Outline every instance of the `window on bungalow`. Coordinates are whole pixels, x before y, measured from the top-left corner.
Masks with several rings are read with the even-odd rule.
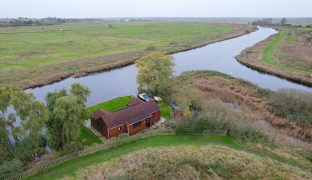
[[[132,127],[135,128],[141,126],[141,121],[138,122],[133,124],[132,123]]]

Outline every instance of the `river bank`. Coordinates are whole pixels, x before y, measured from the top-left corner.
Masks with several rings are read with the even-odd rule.
[[[289,88],[310,91],[312,90],[307,87],[293,83],[271,75],[263,74],[246,67],[235,60],[235,56],[245,49],[265,39],[271,35],[276,33],[276,31],[270,28],[260,28],[257,31],[241,36],[224,41],[217,42],[200,48],[173,54],[175,65],[174,69],[176,77],[186,71],[199,70],[212,70],[233,76],[233,77],[243,79],[253,83],[262,88],[267,88],[274,91],[283,88]],[[33,94],[40,101],[45,102],[45,97],[48,92],[70,87],[74,83],[79,83],[90,88],[91,93],[85,106],[89,107],[108,100],[130,95],[137,96],[137,85],[136,81],[137,71],[136,67],[132,64],[127,66],[99,73],[95,73],[78,78],[70,77],[58,82],[44,86],[25,90]],[[125,54],[125,58],[130,57]]]
[[[288,80],[293,82],[307,86],[312,87],[312,75],[311,71],[312,67],[312,55],[307,48],[307,40],[303,37],[305,33],[299,31],[291,30],[286,31],[282,31],[284,35],[273,35],[251,47],[246,49],[236,57],[236,60],[242,64],[248,67],[263,73],[271,74]]]

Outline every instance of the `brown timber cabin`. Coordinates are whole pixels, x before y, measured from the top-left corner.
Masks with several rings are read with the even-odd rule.
[[[109,112],[102,109],[94,112],[91,118],[91,125],[100,132],[107,138],[116,137],[121,133],[128,133],[129,135],[134,134],[151,126],[156,122],[160,120],[160,110],[158,104],[154,100],[148,101],[143,101],[137,98],[134,98],[129,102],[127,107],[123,109],[118,110],[114,112]]]

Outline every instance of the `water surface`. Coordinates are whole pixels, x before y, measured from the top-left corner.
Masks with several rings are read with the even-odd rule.
[[[199,48],[179,53],[173,54],[176,63],[175,70],[175,75],[178,75],[185,71],[198,70],[213,70],[228,74],[234,77],[244,79],[253,83],[262,88],[267,88],[272,90],[276,90],[284,88],[290,88],[308,91],[312,91],[312,89],[280,78],[275,76],[261,73],[246,67],[235,60],[235,56],[245,49],[265,39],[271,35],[277,33],[274,29],[268,28],[263,28],[259,27],[259,30],[255,32],[225,41],[215,43]],[[43,101],[46,94],[50,91],[58,90],[64,88],[69,88],[72,83],[79,83],[90,88],[92,92],[86,105],[90,106],[112,99],[122,96],[137,94],[137,87],[136,80],[137,70],[134,65],[129,65],[129,66],[79,78],[75,78],[71,77],[55,83],[41,87],[26,90],[27,92],[31,92],[39,99]]]

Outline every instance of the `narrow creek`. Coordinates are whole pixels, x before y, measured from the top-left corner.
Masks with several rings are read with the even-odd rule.
[[[235,56],[245,49],[252,46],[257,43],[278,32],[273,29],[260,27],[257,31],[235,38],[215,43],[199,48],[174,54],[173,55],[175,62],[175,75],[178,75],[186,71],[197,70],[212,70],[217,71],[252,82],[262,88],[267,88],[272,90],[276,90],[286,88],[290,88],[312,92],[312,89],[305,86],[288,81],[272,75],[261,73],[246,67],[236,61]],[[92,92],[87,102],[86,106],[91,106],[110,99],[128,95],[137,95],[137,85],[136,81],[137,69],[133,64],[125,67],[87,76],[79,78],[70,77],[61,81],[49,85],[25,90],[34,94],[39,100],[44,101],[44,97],[48,92],[65,88],[69,88],[72,83],[79,83],[90,88]]]

